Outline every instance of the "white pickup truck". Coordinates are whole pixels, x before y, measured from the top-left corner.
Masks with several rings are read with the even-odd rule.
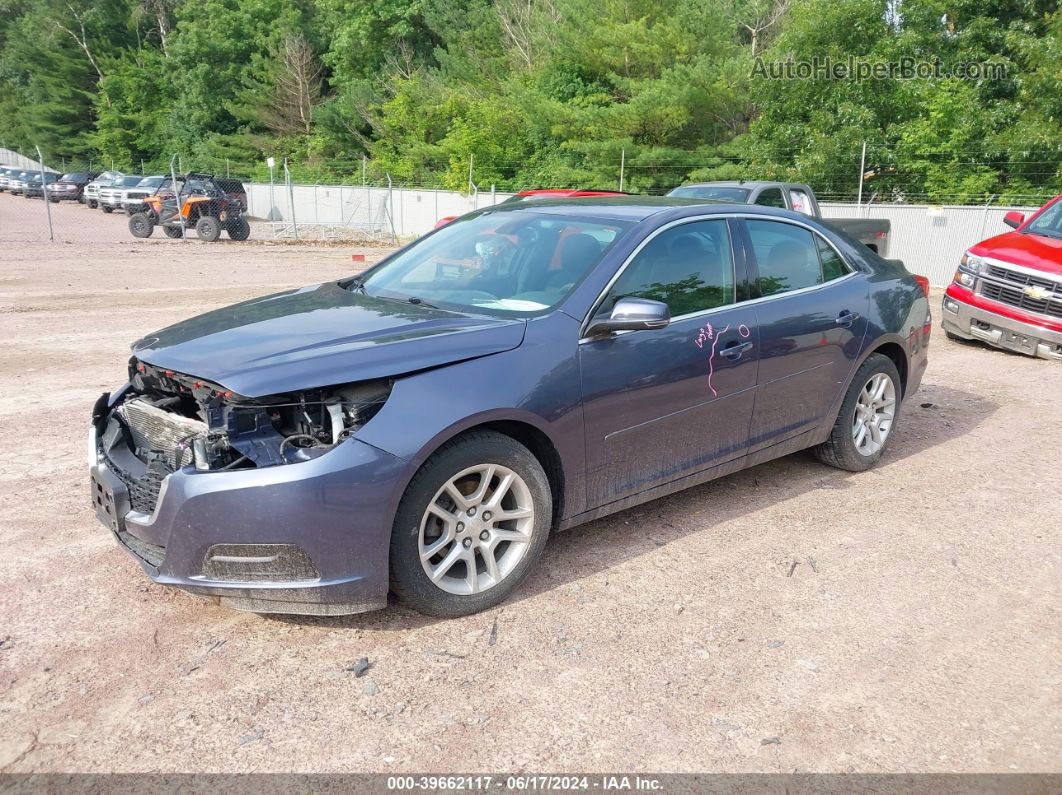
[[[735,180],[686,184],[669,191],[668,196],[776,207],[795,211],[823,221],[857,239],[880,256],[887,257],[889,237],[891,225],[887,219],[856,219],[822,218],[814,191],[806,184],[765,181]]]

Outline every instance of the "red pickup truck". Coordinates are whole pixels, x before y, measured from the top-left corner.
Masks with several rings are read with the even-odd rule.
[[[947,288],[943,303],[943,329],[951,339],[980,340],[994,346],[1047,359],[1062,360],[1062,197],[1060,193],[1027,220],[1020,212],[1008,212],[1003,221],[1015,230],[977,243],[963,255],[952,284]]]

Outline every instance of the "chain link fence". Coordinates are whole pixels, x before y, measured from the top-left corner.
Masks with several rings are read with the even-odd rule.
[[[227,161],[197,173],[175,156],[170,170],[156,168],[154,173],[124,174],[118,171],[60,170],[45,157],[39,159],[0,149],[0,242],[128,243],[135,237],[131,221],[156,195],[173,199],[174,177],[183,203],[200,199],[206,174],[214,174],[212,189],[225,194],[230,214],[238,212],[247,222],[247,240],[392,246],[429,232],[443,219],[497,204],[514,195],[491,188],[482,191],[475,182],[472,168],[464,191],[394,184],[389,175],[378,176],[366,160],[337,164],[330,170],[318,164],[313,183],[292,178],[308,169],[270,158],[258,167],[240,167]],[[883,217],[891,223],[889,256],[903,259],[910,270],[929,276],[934,285],[948,284],[961,254],[976,242],[1005,230],[1001,218],[1008,209],[1031,214],[1053,194],[1046,188],[1016,202],[994,195],[965,195],[940,205],[921,196],[908,200],[894,176],[888,192],[874,186],[874,174],[864,173],[855,195],[825,192],[818,194],[825,218]],[[178,229],[158,223],[151,231],[151,241],[177,243],[202,238],[193,219]],[[615,189],[631,175],[622,165],[614,185],[537,185],[528,187],[591,187]],[[241,235],[228,234],[223,220],[218,242],[237,243]],[[883,191],[897,201],[883,202]]]

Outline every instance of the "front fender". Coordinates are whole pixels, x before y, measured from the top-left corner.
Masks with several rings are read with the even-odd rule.
[[[577,354],[578,322],[559,312],[529,322],[523,344],[511,350],[413,374],[396,380],[389,398],[374,418],[355,434],[358,439],[411,462],[409,478],[438,447],[464,431],[489,423],[503,421],[524,423],[546,435],[558,453],[564,473],[565,489],[564,500],[565,516],[583,510],[585,501],[582,476],[585,469],[585,445]]]

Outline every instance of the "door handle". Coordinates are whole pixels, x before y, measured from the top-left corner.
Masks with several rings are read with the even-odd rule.
[[[859,314],[844,309],[835,320],[836,325],[844,327],[850,327],[853,323],[853,322],[859,318]]]
[[[741,358],[742,355],[753,347],[753,342],[736,343],[736,342],[720,350],[721,355],[730,360],[735,361]]]

